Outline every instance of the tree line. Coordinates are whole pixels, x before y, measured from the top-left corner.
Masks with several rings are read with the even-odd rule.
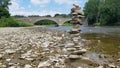
[[[68,18],[72,17],[71,14],[55,14],[53,17],[62,18]],[[41,15],[30,15],[26,17],[52,17],[51,15],[39,16]],[[21,18],[25,17],[27,16],[21,15],[15,15],[12,17]]]
[[[89,25],[120,25],[120,1],[118,0],[89,0],[86,4],[84,8],[85,15],[88,19]]]

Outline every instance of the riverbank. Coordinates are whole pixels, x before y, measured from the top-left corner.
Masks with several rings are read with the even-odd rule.
[[[89,47],[85,46],[86,45],[90,44],[91,41],[90,40],[82,39],[78,34],[77,36],[68,34],[68,33],[55,30],[50,30],[46,28],[42,27],[29,27],[11,28],[7,27],[9,28],[0,28],[0,67],[3,68],[42,68],[94,68],[115,67],[119,68],[120,59],[114,60],[111,56],[98,54],[92,52]]]

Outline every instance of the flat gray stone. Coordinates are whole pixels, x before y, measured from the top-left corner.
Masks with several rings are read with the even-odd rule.
[[[80,59],[80,56],[76,55],[69,55],[68,58],[73,60]]]
[[[65,47],[70,47],[74,46],[74,43],[67,43]]]
[[[28,64],[26,64],[24,68],[31,68],[32,66]]]
[[[67,51],[75,51],[77,49],[75,48],[66,48]]]
[[[40,62],[38,66],[38,68],[47,67],[51,65],[48,61],[44,61],[46,62]]]
[[[12,54],[16,52],[16,51],[12,49],[8,49],[4,51],[7,52],[5,53]]]
[[[81,49],[83,50],[79,50],[72,52],[75,54],[80,55],[86,53],[88,51],[85,49]]]
[[[109,67],[112,68],[116,68],[116,66],[112,64],[108,64]]]
[[[4,57],[2,56],[4,55],[0,54],[0,58]]]

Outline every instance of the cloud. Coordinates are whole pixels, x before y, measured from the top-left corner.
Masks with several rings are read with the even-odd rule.
[[[16,10],[18,10],[20,7],[18,3],[13,1],[11,3],[13,4],[9,6],[9,9],[13,11]]]
[[[38,15],[42,16],[49,15],[53,16],[58,13],[61,14],[60,12],[54,11],[50,11],[45,10],[41,11],[40,12],[38,11],[20,11],[16,12],[16,11],[11,12],[11,14],[12,16],[17,15],[22,15],[26,16],[33,15]]]
[[[66,13],[68,13],[64,11],[66,10],[62,11],[61,10],[65,9],[63,8],[59,8],[61,9],[57,8],[57,5],[52,8],[51,7],[51,11],[46,9],[48,9],[48,7],[41,7],[31,8],[35,5],[40,5],[41,6],[42,5],[46,5],[46,4],[50,5],[54,3],[66,5],[70,4],[70,5],[74,3],[77,3],[81,5],[87,0],[54,0],[54,2],[50,4],[49,3],[53,0],[28,0],[30,1],[26,3],[30,3],[26,6],[25,6],[21,4],[25,1],[23,0],[11,0],[12,5],[9,6],[9,10],[12,16],[15,15],[26,15],[24,16],[33,15],[41,15],[39,16],[49,15],[54,16],[54,14],[60,13],[58,14]],[[56,8],[56,10],[52,9],[55,8]],[[33,3],[34,5],[32,5]]]
[[[19,1],[17,0],[11,0],[12,5],[9,6],[9,11],[15,11],[24,10],[25,8],[20,6]]]
[[[12,16],[17,15],[23,15],[27,16],[32,15],[40,15],[41,16],[48,15],[55,16],[53,15],[61,12],[56,11],[51,11],[47,10],[49,11],[45,10],[37,11],[38,10],[30,11],[26,10],[23,6],[20,5],[20,1],[16,0],[11,0],[12,5],[9,6],[9,9],[11,10],[9,10]],[[31,0],[32,3],[37,5],[41,5],[46,4],[50,2],[50,0]],[[29,5],[28,4],[28,8],[31,8],[33,6]]]
[[[56,3],[61,4],[70,4],[75,0],[54,0]]]
[[[54,0],[56,3],[61,4],[69,4],[78,3],[82,0]]]
[[[50,3],[51,0],[30,0],[30,2],[34,5],[45,5],[49,3]]]

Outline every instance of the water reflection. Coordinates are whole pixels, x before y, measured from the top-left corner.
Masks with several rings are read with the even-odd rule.
[[[91,44],[89,44],[89,47],[93,48],[92,49],[92,51],[98,52],[101,53],[99,52],[103,53],[110,54],[115,54],[113,55],[118,54],[120,53],[120,27],[90,27],[82,26],[81,28],[82,32],[81,37],[85,39],[91,40]],[[61,26],[59,27],[47,27],[50,29],[55,29],[63,31],[67,31],[73,28],[71,26],[69,27]]]
[[[120,36],[111,35],[105,34],[91,33],[85,33],[81,35],[83,39],[84,38],[88,40],[91,40],[91,44],[90,42],[89,47],[93,48],[90,50],[97,52],[101,53],[99,52],[103,53],[108,54],[114,54],[114,55],[119,53],[120,51]]]

